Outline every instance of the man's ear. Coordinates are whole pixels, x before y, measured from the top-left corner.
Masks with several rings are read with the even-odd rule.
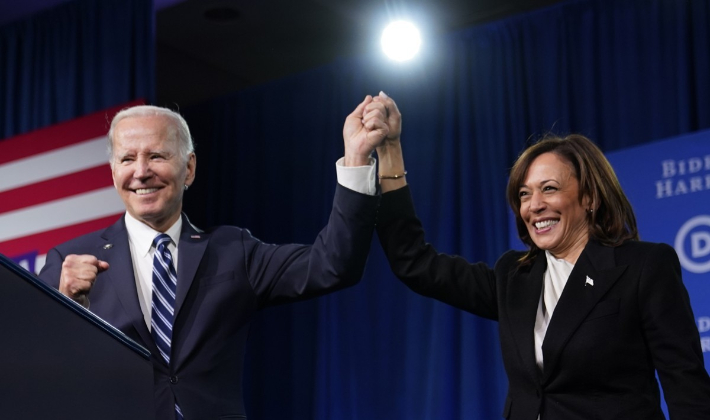
[[[114,166],[113,164],[110,164],[111,170],[111,174],[114,187],[118,190],[119,188],[119,186],[117,185]]]
[[[194,152],[188,156],[187,164],[186,162],[187,167],[185,185],[190,186],[194,181],[196,174],[196,156]]]

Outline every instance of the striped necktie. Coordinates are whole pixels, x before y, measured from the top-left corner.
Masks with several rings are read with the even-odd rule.
[[[168,248],[171,238],[166,234],[159,234],[154,240],[155,251],[153,261],[153,272],[152,277],[153,283],[151,328],[153,337],[160,352],[165,361],[170,365],[170,353],[171,343],[177,280],[176,272],[173,263],[172,254]]]
[[[177,278],[172,256],[168,246],[172,239],[166,234],[158,234],[153,241],[155,248],[152,277],[153,283],[151,325],[152,335],[161,355],[168,365],[170,364],[172,333],[174,318],[174,311],[176,294]],[[183,420],[182,412],[176,402],[175,406],[176,420]]]

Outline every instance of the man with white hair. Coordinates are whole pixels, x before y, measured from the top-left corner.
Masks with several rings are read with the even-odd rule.
[[[109,133],[109,152],[114,185],[126,208],[125,216],[108,228],[76,238],[51,250],[40,277],[151,351],[155,376],[154,400],[157,419],[189,419],[246,418],[242,397],[243,358],[249,323],[256,310],[272,304],[294,301],[317,296],[355,284],[362,276],[374,227],[378,198],[360,187],[348,184],[349,167],[367,166],[371,159],[369,151],[388,135],[387,110],[368,95],[346,119],[344,127],[345,155],[337,164],[339,181],[329,221],[312,245],[269,245],[261,242],[244,229],[232,226],[222,226],[203,231],[193,226],[182,212],[183,193],[195,180],[196,158],[188,126],[180,115],[168,109],[150,106],[138,106],[121,111],[113,119]]]

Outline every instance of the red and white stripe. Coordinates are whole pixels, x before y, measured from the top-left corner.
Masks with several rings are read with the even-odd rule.
[[[105,227],[116,221],[123,213],[125,208],[113,186],[107,153],[107,133],[110,120],[120,109],[143,102],[137,101],[9,139],[0,142],[0,253],[17,261],[26,268],[38,272],[44,264],[46,253],[53,247],[65,241],[86,233]]]

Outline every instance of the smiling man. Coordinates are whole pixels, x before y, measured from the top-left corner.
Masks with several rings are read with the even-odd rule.
[[[179,219],[182,205],[183,192],[195,179],[196,158],[191,144],[179,141],[165,142],[164,139],[178,139],[184,137],[184,132],[180,135],[180,129],[186,130],[180,121],[171,121],[170,117],[165,115],[141,115],[142,108],[133,108],[133,117],[128,110],[114,125],[110,136],[114,140],[110,143],[111,165],[114,184],[126,206],[128,214],[157,231],[163,232]]]
[[[367,257],[374,227],[378,198],[348,181],[348,166],[359,167],[375,180],[369,151],[388,134],[385,108],[368,96],[346,119],[343,131],[346,155],[337,164],[339,181],[329,222],[312,245],[269,245],[255,239],[247,230],[232,226],[222,226],[203,231],[193,226],[182,212],[183,195],[195,178],[197,162],[188,126],[180,115],[168,109],[150,106],[140,106],[123,110],[113,119],[109,133],[109,153],[114,185],[126,208],[125,216],[106,229],[77,238],[50,250],[40,278],[81,304],[151,351],[155,375],[154,392],[156,419],[189,419],[246,418],[242,396],[242,367],[249,322],[255,311],[271,304],[289,302],[317,296],[355,284],[361,277]]]

